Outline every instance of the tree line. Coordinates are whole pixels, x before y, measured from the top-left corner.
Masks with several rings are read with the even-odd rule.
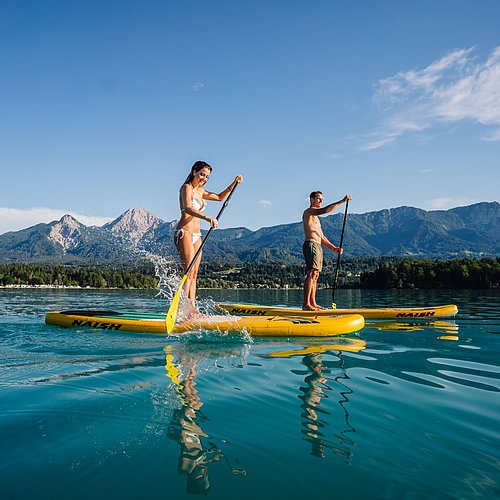
[[[454,289],[490,289],[499,288],[500,276],[500,258],[442,260],[425,260],[397,258],[372,258],[346,258],[341,263],[338,282],[334,285],[339,288],[363,288],[382,289],[391,288],[410,289],[414,288],[429,289],[449,288]],[[222,263],[213,262],[201,265],[199,282],[201,287],[212,288],[302,288],[306,271],[303,264],[270,263],[266,264],[245,264],[228,270]],[[318,288],[333,288],[336,271],[336,260],[325,262],[318,284]]]
[[[407,289],[411,288],[430,289],[437,289],[441,288],[452,289],[498,289],[500,280],[500,258],[485,258],[483,259],[460,259],[443,261],[431,260],[411,260],[401,259],[395,262],[385,262],[372,272],[360,274],[360,288]]]
[[[431,289],[441,288],[486,289],[499,288],[500,276],[500,258],[441,260],[419,260],[415,259],[368,257],[370,258],[346,258],[342,260],[337,288],[391,288],[408,289],[412,288]],[[0,286],[72,286],[98,288],[142,288],[153,289],[157,287],[158,281],[153,264],[148,263],[134,266],[111,267],[102,265],[85,267],[79,266],[40,264],[15,263],[0,265]],[[306,271],[303,263],[271,262],[264,264],[250,263],[228,264],[218,260],[202,262],[197,285],[201,288],[302,288]],[[319,288],[331,288],[334,284],[336,260],[326,260],[318,285]]]
[[[235,264],[230,268],[223,261],[214,260],[201,263],[199,275],[199,286],[209,288],[302,288],[306,272],[304,263],[277,262],[273,261],[265,264],[257,263],[245,263]],[[359,283],[360,273],[376,269],[381,259],[375,257],[359,258],[351,258],[342,260],[339,276],[339,284],[345,287],[356,287]],[[326,260],[318,284],[319,288],[329,288],[333,287],[336,265],[336,260]]]
[[[154,268],[150,266],[140,266],[132,268],[116,268],[100,266],[90,267],[83,267],[43,264],[31,264],[18,263],[0,265],[0,286],[57,286],[101,288],[156,288],[158,280],[154,275]]]

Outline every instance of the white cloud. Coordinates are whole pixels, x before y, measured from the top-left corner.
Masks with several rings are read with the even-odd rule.
[[[369,141],[365,142],[361,147],[362,150],[370,150],[377,149],[395,142],[400,136],[402,134],[399,132],[391,132],[381,132],[372,134]]]
[[[462,121],[481,124],[486,127],[494,127],[495,131],[485,136],[484,140],[500,140],[500,84],[500,46],[495,48],[485,61],[477,61],[473,54],[474,48],[457,50],[419,70],[402,71],[390,77],[378,82],[373,101],[379,108],[384,118],[378,130],[365,138],[365,143],[361,148],[367,150],[376,149],[395,142],[404,134],[426,130],[439,125],[456,123]]]
[[[14,208],[0,207],[0,234],[11,231],[17,231],[41,223],[48,223],[59,219],[66,214],[70,214],[81,223],[88,226],[94,225],[99,226],[111,221],[114,218],[108,217],[101,217],[84,215],[68,210],[53,209],[44,207],[38,207],[26,209],[18,209]]]
[[[205,86],[203,82],[195,82],[191,87],[193,92],[197,92],[204,88],[204,86]]]
[[[399,72],[393,76],[379,81],[377,90],[374,96],[374,101],[379,104],[398,102],[410,96],[414,92],[419,91],[432,93],[436,87],[437,83],[443,80],[448,76],[451,77],[448,73],[453,72],[457,69],[465,66],[468,56],[473,48],[456,51],[432,63],[422,70],[418,71],[412,70]]]
[[[443,197],[445,198],[438,198],[426,201],[427,207],[432,210],[443,210],[460,206],[464,206],[469,205],[475,202],[475,201],[469,198],[464,197],[458,198],[449,198]]]
[[[266,208],[273,204],[272,203],[272,202],[268,200],[266,200],[262,199],[258,201],[259,205],[260,205],[264,208]]]

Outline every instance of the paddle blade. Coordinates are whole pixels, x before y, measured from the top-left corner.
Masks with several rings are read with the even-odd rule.
[[[170,334],[174,327],[177,315],[180,299],[183,287],[187,279],[187,273],[182,278],[180,284],[176,293],[171,303],[168,311],[166,317],[166,325],[167,333]]]
[[[337,307],[335,302],[332,302],[332,309],[336,309],[336,307]]]

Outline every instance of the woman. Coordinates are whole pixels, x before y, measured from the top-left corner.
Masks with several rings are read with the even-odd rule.
[[[177,225],[174,235],[174,240],[184,271],[187,269],[202,242],[200,224],[201,219],[210,223],[211,227],[217,228],[218,220],[202,213],[206,207],[205,200],[222,201],[226,198],[238,182],[242,182],[242,177],[238,175],[225,190],[218,194],[206,191],[204,187],[212,171],[212,167],[204,161],[196,161],[192,167],[189,175],[180,189],[180,201],[181,217]],[[184,288],[189,303],[195,310],[196,288],[196,283],[201,257],[201,252],[187,278]]]

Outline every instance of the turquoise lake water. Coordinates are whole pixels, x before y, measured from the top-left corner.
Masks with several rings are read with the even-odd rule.
[[[44,314],[53,309],[112,309],[120,311],[163,311],[167,306],[151,291],[128,291],[0,289],[0,341],[1,357],[0,392],[0,498],[158,498],[179,499],[205,494],[216,499],[285,498],[392,498],[397,499],[500,498],[500,292],[466,291],[336,291],[337,307],[425,306],[454,303],[460,308],[456,320],[409,322],[368,321],[364,330],[346,337],[280,340],[194,334],[171,340],[161,336],[80,329],[68,330],[43,324]],[[301,291],[200,291],[201,297],[219,300],[300,306]],[[330,292],[318,292],[319,302],[327,306]]]

